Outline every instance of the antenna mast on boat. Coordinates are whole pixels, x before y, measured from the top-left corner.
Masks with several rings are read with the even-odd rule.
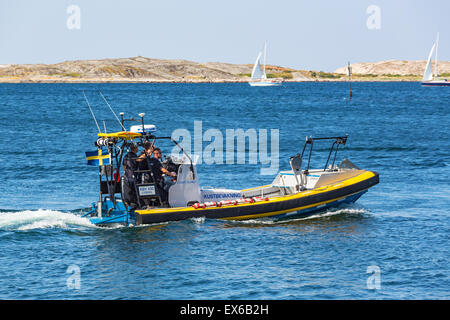
[[[108,102],[100,90],[99,89],[99,93],[102,97],[105,102],[108,106],[111,111],[121,126],[124,131],[126,131],[125,127],[124,126]]]
[[[97,121],[91,107],[87,98],[83,89],[83,94],[90,111],[96,125],[98,129],[98,132],[101,133],[101,131]]]

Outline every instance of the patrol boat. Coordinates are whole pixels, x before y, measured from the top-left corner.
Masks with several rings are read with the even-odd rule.
[[[302,151],[289,159],[290,169],[279,172],[270,184],[253,188],[240,190],[205,188],[199,186],[195,157],[188,155],[177,142],[170,137],[157,137],[155,125],[144,125],[144,114],[140,114],[142,124],[131,126],[130,130],[111,133],[99,133],[95,143],[98,148],[97,152],[87,157],[88,161],[102,160],[103,164],[99,165],[100,195],[98,201],[93,202],[91,210],[84,214],[93,224],[106,226],[111,224],[138,225],[160,223],[202,217],[206,218],[239,220],[269,217],[281,219],[307,215],[346,203],[353,203],[373,186],[379,183],[379,173],[360,169],[346,158],[336,165],[336,157],[339,147],[346,144],[348,136],[326,137],[307,137]],[[166,158],[162,165],[170,171],[178,173],[175,181],[170,181],[171,177],[165,177],[168,188],[168,203],[163,203],[159,189],[155,181],[151,179],[144,180],[140,178],[146,173],[151,178],[151,173],[138,170],[134,172],[136,179],[134,186],[136,195],[136,207],[132,207],[124,200],[123,187],[124,180],[121,175],[123,157],[132,142],[140,146],[149,141],[153,145],[167,139],[180,148],[182,156]],[[321,140],[333,141],[324,168],[318,169],[310,169],[310,162],[314,144]],[[303,159],[308,155],[305,168]],[[124,120],[121,112],[123,129]]]

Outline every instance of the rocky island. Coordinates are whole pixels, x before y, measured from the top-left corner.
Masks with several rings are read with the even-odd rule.
[[[27,82],[48,83],[119,82],[172,82],[176,83],[191,82],[245,82],[249,81],[253,64],[234,64],[218,62],[211,62],[201,63],[184,60],[172,60],[148,58],[140,57],[111,59],[66,61],[54,64],[6,64],[0,65],[0,83],[23,83]],[[353,64],[353,81],[420,81],[427,61],[411,61],[389,60],[391,61],[357,63]],[[326,72],[315,70],[298,70],[279,66],[267,65],[266,70],[268,78],[282,78],[288,82],[313,81],[347,81],[346,67],[339,68],[333,72]],[[440,61],[439,66],[440,75],[444,77],[450,77],[450,62]]]

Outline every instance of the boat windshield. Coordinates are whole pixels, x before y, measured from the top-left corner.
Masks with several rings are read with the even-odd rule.
[[[359,170],[361,168],[359,168],[353,163],[349,160],[348,159],[344,159],[339,165],[339,168],[342,169],[355,169]]]
[[[180,165],[185,164],[191,164],[191,160],[193,165],[196,165],[199,158],[199,156],[197,155],[190,155],[191,159],[189,159],[186,155],[181,156],[177,155],[172,155],[170,156],[174,164]]]

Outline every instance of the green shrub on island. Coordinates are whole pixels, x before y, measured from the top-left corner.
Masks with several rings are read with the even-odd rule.
[[[353,77],[360,77],[371,78],[375,78],[379,76],[375,74],[353,74]]]
[[[62,74],[62,76],[67,77],[78,78],[82,77],[82,75],[78,73],[66,73]]]
[[[341,78],[341,75],[336,74],[332,73],[329,73],[321,71],[318,74],[318,76],[321,78],[323,78],[336,79]]]
[[[269,73],[266,75],[268,79],[269,78],[275,78],[292,79],[293,77],[291,71],[285,71],[281,73]]]

